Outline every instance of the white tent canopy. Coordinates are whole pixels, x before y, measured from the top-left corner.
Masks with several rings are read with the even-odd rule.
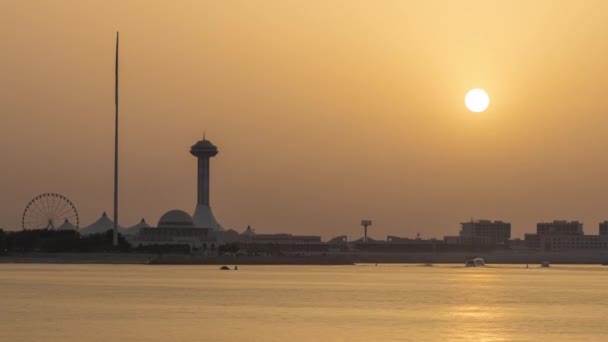
[[[56,230],[77,230],[76,226],[69,222],[70,221],[66,218],[63,224],[56,228]]]
[[[240,235],[250,239],[254,237],[255,236],[255,232],[254,229],[250,228],[252,227],[248,225],[246,229]]]
[[[143,217],[140,222],[128,228],[122,230],[122,232],[126,235],[137,235],[142,228],[147,228],[151,227],[147,223]]]
[[[102,216],[96,221],[90,225],[80,230],[81,235],[86,235],[99,233],[103,233],[114,228],[113,222],[107,216],[106,212],[103,212]],[[119,229],[122,229],[122,227],[118,226]]]

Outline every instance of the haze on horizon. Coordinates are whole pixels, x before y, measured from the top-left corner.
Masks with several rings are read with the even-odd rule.
[[[597,223],[608,218],[607,190],[608,68],[607,1],[531,1],[389,1],[356,3],[349,1],[181,1],[63,1],[43,2],[6,0],[0,4],[3,51],[0,55],[0,148],[2,159],[0,182],[0,227],[19,227],[23,206],[39,192],[60,192],[76,203],[83,227],[112,209],[114,40],[117,29],[121,35],[121,132],[120,225],[132,225],[142,217],[155,226],[159,216],[172,208],[194,211],[196,162],[187,149],[205,134],[221,151],[211,164],[211,205],[222,226],[242,231],[249,224],[260,231],[360,237],[359,219],[372,218],[371,237],[408,236],[439,237],[458,234],[459,223],[473,217],[511,221],[515,238],[533,230],[539,220],[580,219],[588,234],[597,233]],[[490,108],[482,114],[470,113],[463,104],[464,93],[479,86],[491,94]]]

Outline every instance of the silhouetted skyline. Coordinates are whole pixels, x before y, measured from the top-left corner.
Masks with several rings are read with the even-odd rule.
[[[61,1],[31,5],[13,0],[0,3],[0,32],[5,32],[4,53],[0,55],[0,148],[3,166],[0,176],[0,227],[18,227],[25,204],[39,193],[58,192],[70,198],[79,210],[81,226],[92,222],[104,212],[112,213],[115,31],[121,31],[120,225],[131,226],[144,217],[153,224],[167,210],[191,207],[196,200],[195,164],[186,148],[205,134],[223,150],[212,165],[212,207],[224,227],[241,231],[249,224],[260,231],[320,234],[326,239],[336,235],[361,236],[360,219],[372,218],[371,238],[389,235],[435,237],[452,234],[470,217],[510,221],[515,238],[535,229],[536,222],[558,219],[579,220],[592,227],[608,218],[602,195],[608,190],[608,157],[605,153],[608,101],[604,95],[608,87],[606,2],[558,3],[548,1],[495,3],[471,1],[449,3],[387,2],[349,5],[316,3],[285,6],[282,1],[180,4],[142,1],[84,3]],[[470,114],[462,102],[466,92],[475,86],[485,89],[493,99],[487,112]]]

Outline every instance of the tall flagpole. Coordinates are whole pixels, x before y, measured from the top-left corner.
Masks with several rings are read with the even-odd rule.
[[[114,162],[114,212],[113,222],[114,226],[113,231],[113,245],[118,247],[118,108],[118,88],[119,82],[118,84],[119,59],[119,31],[116,34],[116,44],[115,67],[115,139]]]

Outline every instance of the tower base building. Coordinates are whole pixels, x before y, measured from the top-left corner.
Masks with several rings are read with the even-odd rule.
[[[136,246],[176,244],[190,246],[191,251],[214,251],[221,241],[223,229],[214,216],[209,204],[210,174],[210,158],[218,154],[217,147],[208,140],[204,139],[191,146],[190,153],[197,158],[197,204],[192,216],[181,210],[172,210],[164,214],[160,219],[156,228],[150,227],[142,228],[137,235],[130,240]]]

